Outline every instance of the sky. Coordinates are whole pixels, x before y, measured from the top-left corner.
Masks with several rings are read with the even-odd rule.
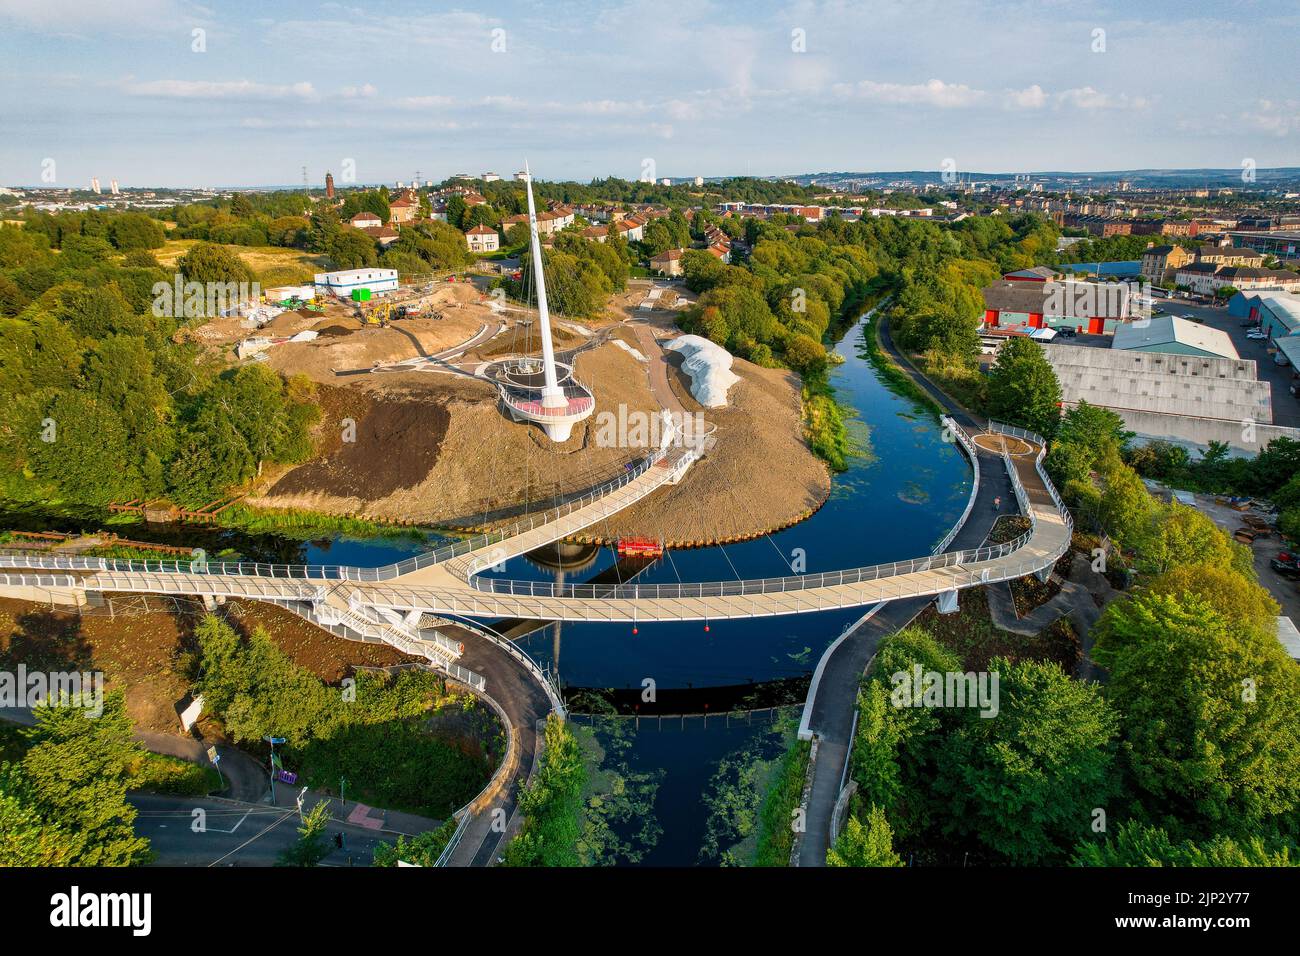
[[[909,170],[1008,172],[1259,166],[1300,166],[1300,89],[1295,82],[1300,0],[879,0],[773,3],[756,0],[554,0],[546,3],[310,2],[303,0],[0,0],[0,184],[87,185],[92,175],[128,186],[301,186],[304,165],[313,186],[330,170],[338,182],[379,183],[492,171],[508,177],[528,159],[540,179],[773,175],[826,171]]]

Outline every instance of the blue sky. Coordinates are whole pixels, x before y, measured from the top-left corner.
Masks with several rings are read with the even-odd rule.
[[[649,159],[657,176],[765,175],[826,170],[938,169],[950,157],[959,170],[1007,171],[1160,167],[1239,167],[1247,157],[1261,167],[1300,165],[1300,90],[1294,82],[1300,2],[1245,0],[880,0],[784,3],[659,0],[482,4],[273,2],[157,0],[0,0],[0,184],[37,183],[43,159],[54,159],[59,184],[84,185],[92,174],[128,185],[298,185],[304,164],[314,184],[352,159],[358,183],[445,177],[457,172],[514,172],[526,156],[542,178],[638,177]]]

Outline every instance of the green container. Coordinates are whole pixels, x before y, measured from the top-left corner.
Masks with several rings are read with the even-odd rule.
[[[371,300],[371,291],[367,288],[360,288],[352,290],[351,297],[352,301],[357,302],[365,302]]]

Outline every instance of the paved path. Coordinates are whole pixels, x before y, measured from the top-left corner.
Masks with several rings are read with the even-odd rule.
[[[807,809],[806,833],[799,856],[799,866],[824,866],[833,814],[849,750],[858,690],[867,666],[882,638],[908,625],[932,600],[931,596],[886,602],[838,643],[824,661],[819,679],[809,691],[813,696],[809,728],[819,736],[818,755]],[[1001,456],[977,448],[982,478],[970,516],[949,546],[949,551],[975,549],[985,542],[998,516],[1019,514],[1016,499]],[[896,350],[882,319],[879,336],[883,348],[908,375],[938,401],[957,422],[970,430],[982,430],[988,423],[968,412],[918,374]],[[1028,492],[1030,483],[1024,469],[1018,469]],[[994,508],[993,500],[1001,497],[1000,507]],[[1031,463],[1035,483],[1041,485]]]

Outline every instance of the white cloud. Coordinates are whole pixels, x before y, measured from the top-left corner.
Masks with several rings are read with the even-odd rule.
[[[855,84],[837,84],[833,89],[835,93],[841,96],[895,105],[926,105],[941,108],[959,108],[977,105],[986,97],[985,92],[963,84],[952,84],[936,79],[932,79],[922,84],[882,83],[866,79]]]
[[[1151,105],[1151,101],[1144,97],[1131,97],[1126,94],[1114,95],[1103,93],[1090,86],[1064,90],[1057,94],[1055,98],[1058,105],[1072,107],[1084,110],[1145,109]]]
[[[1008,108],[1023,109],[1039,109],[1046,105],[1049,96],[1039,85],[1035,84],[1021,90],[1007,90],[1004,97],[1004,103]]]
[[[367,83],[360,86],[350,86],[344,87],[341,91],[341,95],[345,98],[351,99],[358,98],[372,98],[377,95],[378,91],[376,87],[371,84]]]
[[[206,11],[182,0],[116,0],[110,5],[97,0],[0,0],[0,21],[32,32],[63,36],[96,37],[106,32],[115,33],[144,31],[154,33],[173,29],[177,24],[200,25],[207,22]]]
[[[238,100],[254,99],[259,100],[315,100],[319,98],[312,84],[306,81],[283,85],[265,84],[248,80],[228,81],[156,80],[143,82],[129,81],[122,83],[122,90],[129,95],[150,97],[182,99],[217,100],[227,99]]]
[[[1295,132],[1300,132],[1300,102],[1291,100],[1285,101],[1259,100],[1255,108],[1242,113],[1242,121],[1256,129],[1279,136],[1285,136]]]

